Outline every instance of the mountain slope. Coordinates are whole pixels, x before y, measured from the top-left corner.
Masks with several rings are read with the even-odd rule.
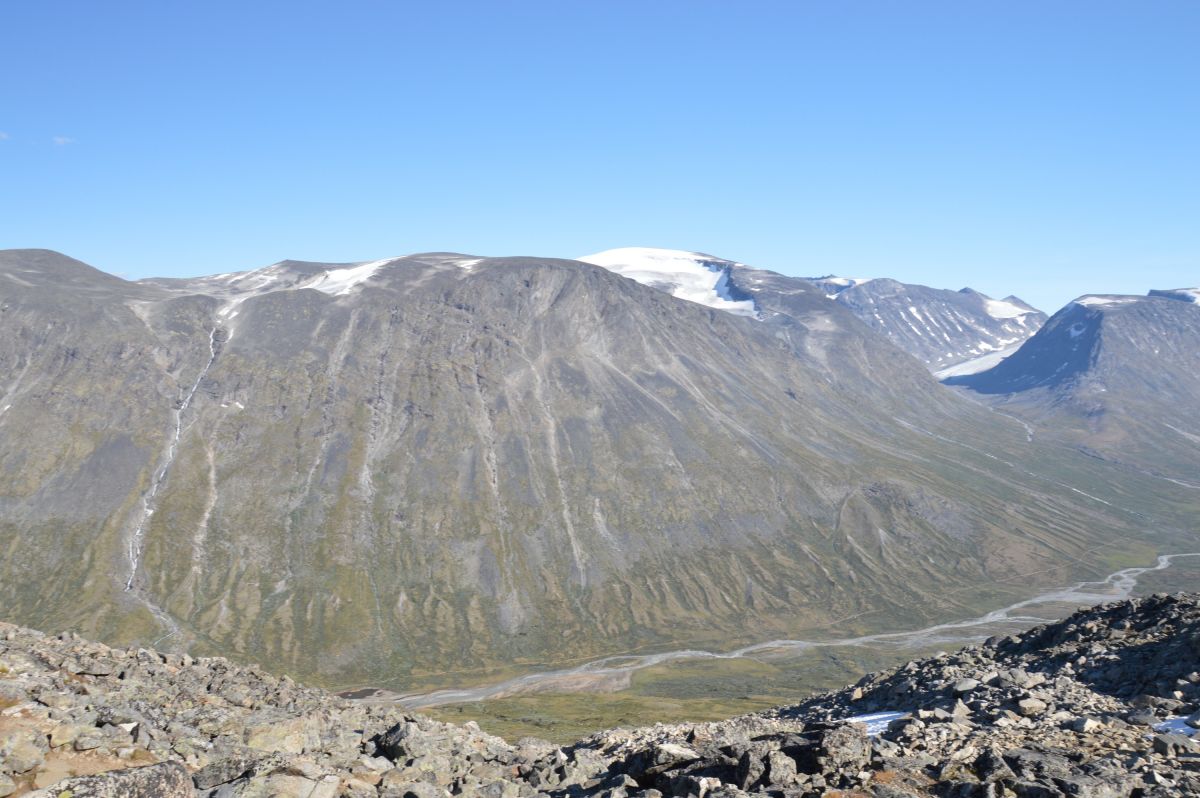
[[[991,367],[1016,350],[1048,317],[1013,296],[998,301],[966,287],[958,292],[901,283],[895,280],[830,277],[799,279],[771,273],[773,277],[756,280],[751,273],[761,271],[733,261],[701,253],[677,250],[632,247],[609,250],[580,258],[682,299],[761,320],[769,319],[761,303],[784,280],[783,295],[768,301],[786,301],[796,294],[819,292],[849,309],[864,324],[887,337],[891,343],[917,358],[940,377],[977,372]]]
[[[674,298],[604,269],[573,261],[432,253],[359,264],[283,263],[248,273],[189,280],[119,281],[51,252],[0,252],[0,372],[9,376],[0,405],[0,599],[20,621],[265,661],[330,683],[427,684],[642,647],[778,636],[867,612],[875,623],[933,617],[1013,592],[1004,582],[1030,571],[1058,580],[1092,549],[1172,531],[1169,524],[1144,529],[1145,514],[1167,507],[1169,484],[1131,479],[1114,485],[1104,465],[1029,443],[1018,426],[942,389],[919,365],[870,333],[847,311],[795,282],[760,322]],[[749,272],[729,269],[735,287]]]
[[[995,368],[973,375],[949,379],[946,383],[964,386],[984,398],[1044,427],[1048,435],[1057,435],[1098,455],[1200,484],[1200,427],[1194,420],[1200,417],[1200,309],[1186,291],[1152,292],[1150,296],[1084,296],[1067,305],[1013,355]]]
[[[1047,316],[1013,296],[998,301],[967,287],[959,291],[942,290],[885,279],[816,278],[812,281],[837,302],[847,307],[869,326],[885,335],[896,345],[918,358],[932,371],[941,372],[953,368],[959,373],[988,367],[1012,352],[1045,322]]]

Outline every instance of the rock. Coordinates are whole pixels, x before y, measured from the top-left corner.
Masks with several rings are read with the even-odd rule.
[[[984,782],[1013,781],[1017,777],[1002,756],[995,748],[989,748],[980,753],[973,764],[979,778]]]
[[[284,774],[272,774],[266,781],[267,790],[272,798],[336,798],[340,785],[339,778],[332,776],[319,779],[315,779],[300,775]]]
[[[447,798],[449,792],[428,782],[412,782],[410,783],[380,787],[378,794],[381,798]]]
[[[675,768],[698,759],[699,755],[692,749],[682,745],[671,743],[663,743],[654,748],[654,765],[666,766],[666,770]]]
[[[818,741],[817,758],[818,764],[827,769],[846,769],[856,772],[866,766],[870,757],[870,747],[865,728],[858,724],[842,724],[831,730],[822,733]]]
[[[308,740],[308,718],[298,717],[285,720],[257,724],[246,728],[245,743],[249,748],[265,752],[300,754],[304,751]]]
[[[408,750],[405,741],[419,732],[418,724],[406,720],[391,727],[378,737],[375,744],[378,751],[384,756],[393,761],[401,761],[407,758]]]
[[[192,782],[183,766],[176,762],[168,762],[149,766],[111,771],[97,775],[69,778],[58,782],[47,789],[30,794],[30,798],[61,798],[64,794],[74,798],[193,798],[194,792]]]
[[[973,678],[965,678],[957,681],[954,685],[953,690],[956,695],[962,695],[970,693],[980,686],[980,682]]]
[[[377,791],[375,785],[357,778],[352,777],[347,779],[342,788],[342,792],[343,798],[375,798]]]
[[[769,782],[777,787],[791,787],[797,780],[797,765],[795,760],[782,751],[775,751],[768,754],[767,769],[767,775]]]
[[[1070,725],[1070,728],[1074,731],[1084,734],[1091,734],[1105,727],[1105,724],[1099,720],[1089,717],[1083,717],[1075,719]]]
[[[751,748],[744,751],[739,758],[737,763],[734,781],[741,790],[748,790],[759,784],[765,773],[767,768],[765,759],[766,753],[760,749]]]
[[[1153,736],[1152,747],[1154,752],[1164,756],[1173,757],[1183,753],[1195,753],[1200,752],[1200,746],[1191,737],[1179,734],[1166,733]]]
[[[43,764],[47,747],[45,739],[33,730],[24,728],[0,732],[0,772],[6,771],[10,773],[21,774],[33,770]]]
[[[242,756],[237,756],[218,760],[203,767],[192,775],[192,780],[197,789],[205,790],[254,774],[258,761],[254,759]]]
[[[56,748],[72,744],[76,741],[85,728],[74,724],[67,723],[65,724],[56,725],[49,735],[50,746]]]
[[[1029,717],[1034,717],[1042,714],[1047,710],[1047,705],[1044,701],[1034,698],[1025,698],[1017,702],[1018,711],[1022,716]]]
[[[6,798],[11,795],[16,791],[17,787],[16,783],[6,774],[0,773],[0,798]]]
[[[106,743],[106,738],[100,730],[93,728],[86,728],[81,730],[75,738],[72,744],[73,749],[77,751],[88,751],[102,747]]]

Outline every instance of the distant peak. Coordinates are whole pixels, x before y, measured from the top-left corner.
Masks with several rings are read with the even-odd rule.
[[[837,276],[833,274],[806,279],[822,288],[827,298],[834,299],[840,294],[845,291],[858,286],[872,282],[877,278],[862,278]]]
[[[1178,288],[1176,289],[1157,289],[1149,291],[1149,296],[1172,299],[1200,304],[1200,288]]]
[[[639,247],[626,247],[609,250],[577,258],[582,262],[601,267],[645,285],[661,290],[678,298],[739,315],[757,317],[758,310],[753,300],[735,298],[728,288],[728,269],[744,264],[703,253],[679,250]]]
[[[983,300],[987,314],[997,319],[1016,318],[1038,312],[1021,302],[1011,297],[1004,300],[996,300],[977,293]]]
[[[834,285],[846,287],[851,287],[872,282],[875,278],[845,277],[831,275],[818,278],[813,278],[814,280]]]

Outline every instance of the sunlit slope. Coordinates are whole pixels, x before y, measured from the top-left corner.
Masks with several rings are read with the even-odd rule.
[[[0,257],[0,363],[7,378],[0,422],[0,598],[13,620],[46,628],[76,627],[114,641],[153,641],[267,663],[331,683],[432,683],[631,649],[692,642],[713,646],[784,635],[839,619],[882,624],[939,617],[1087,567],[1087,562],[1177,536],[1185,507],[1176,486],[1139,475],[1121,476],[1084,456],[1029,441],[1022,426],[954,395],[837,304],[797,305],[772,324],[677,299],[600,268],[573,261],[432,254],[360,264],[283,263],[255,272],[189,281],[127,283],[50,252],[10,251]]]

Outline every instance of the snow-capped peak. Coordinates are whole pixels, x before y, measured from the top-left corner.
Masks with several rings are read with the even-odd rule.
[[[653,248],[627,247],[609,250],[578,258],[578,260],[607,269],[628,278],[671,294],[676,297],[735,314],[756,317],[758,312],[753,300],[734,300],[728,288],[728,269],[743,264],[697,252]]]

